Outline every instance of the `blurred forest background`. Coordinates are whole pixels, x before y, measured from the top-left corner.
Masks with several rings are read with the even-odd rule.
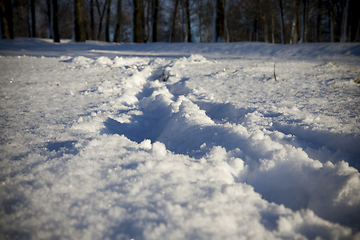
[[[94,40],[112,42],[135,42],[139,43],[154,42],[223,42],[256,41],[276,43],[331,42],[350,42],[359,41],[360,21],[360,0],[214,0],[0,0],[1,28],[1,37],[11,39],[15,37],[27,37],[52,38],[55,42],[59,42],[60,38],[69,39],[80,42],[88,40]]]

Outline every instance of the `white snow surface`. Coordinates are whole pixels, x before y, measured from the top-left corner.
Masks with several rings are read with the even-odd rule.
[[[260,43],[202,44],[179,43],[129,44],[112,44],[95,42],[77,43],[63,40],[60,45],[41,39],[18,38],[14,41],[0,40],[0,128],[0,239],[272,239],[360,239],[360,117],[360,85],[353,82],[360,78],[360,43],[277,45]]]

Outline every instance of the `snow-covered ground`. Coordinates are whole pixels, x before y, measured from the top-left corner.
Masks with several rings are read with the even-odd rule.
[[[360,103],[360,85],[353,82],[360,79],[360,44],[321,44],[277,45],[258,43],[205,44],[112,44],[93,42],[83,44],[66,41],[59,45],[40,39],[0,40],[0,128],[0,239],[246,239],[360,239]]]

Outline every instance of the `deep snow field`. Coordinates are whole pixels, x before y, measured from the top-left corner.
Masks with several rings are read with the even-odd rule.
[[[142,44],[113,44],[94,42],[83,44],[64,40],[62,44],[54,44],[50,40],[18,38],[14,41],[0,40],[0,239],[170,239],[360,239],[360,84],[353,82],[360,79],[360,43],[277,45],[257,43],[205,44],[166,43]]]

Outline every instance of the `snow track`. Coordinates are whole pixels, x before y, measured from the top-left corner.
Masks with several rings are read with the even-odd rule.
[[[355,170],[345,170],[349,164],[340,161],[334,165],[328,162],[321,163],[308,157],[307,152],[281,140],[287,136],[277,129],[285,129],[280,126],[261,129],[258,122],[272,122],[272,118],[266,118],[256,109],[237,109],[232,103],[203,102],[195,103],[188,98],[192,98],[190,89],[186,87],[186,79],[174,83],[160,82],[153,74],[148,80],[141,92],[137,94],[139,101],[134,107],[141,115],[131,115],[129,123],[121,123],[111,118],[107,119],[104,124],[108,131],[119,134],[139,143],[149,138],[152,143],[158,141],[165,144],[166,148],[172,152],[198,159],[215,156],[223,161],[229,169],[230,184],[237,182],[250,184],[267,200],[290,208],[294,211],[307,208],[312,210],[321,217],[333,221],[338,221],[342,224],[349,225],[355,222],[360,222],[360,218],[350,219],[346,218],[340,219],[339,212],[345,211],[349,213],[356,211],[360,217],[360,211],[347,206],[349,202],[358,201],[358,195],[343,198],[341,193],[344,188],[354,193],[360,190],[359,173]],[[316,132],[311,134],[306,134],[310,139],[316,136],[321,144],[331,146],[347,146],[346,150],[354,150],[357,154],[356,140],[345,134],[344,138],[348,141],[344,144],[338,144],[344,140],[338,137],[327,137]],[[323,139],[339,140],[333,145],[320,141]],[[205,62],[201,57],[196,56],[189,59],[189,63],[198,58]],[[160,73],[166,67],[161,67],[154,72]],[[257,128],[252,129],[253,122],[257,122]],[[167,66],[167,71],[171,72],[171,67]],[[202,110],[199,105],[203,106],[207,111]],[[336,183],[328,186],[329,181]],[[158,74],[160,79],[163,74]]]
[[[356,143],[359,139],[359,106],[355,104],[359,96],[359,87],[351,81],[357,74],[354,68],[347,69],[346,61],[336,63],[315,59],[311,61],[263,58],[214,60],[197,55],[172,59],[136,57],[92,58],[78,56],[53,58],[1,57],[1,96],[4,100],[1,110],[1,122],[4,133],[1,138],[0,238],[43,239],[55,238],[78,239],[315,239],[350,239],[359,237],[360,223],[360,199],[359,150]],[[276,61],[277,82],[271,78]]]

